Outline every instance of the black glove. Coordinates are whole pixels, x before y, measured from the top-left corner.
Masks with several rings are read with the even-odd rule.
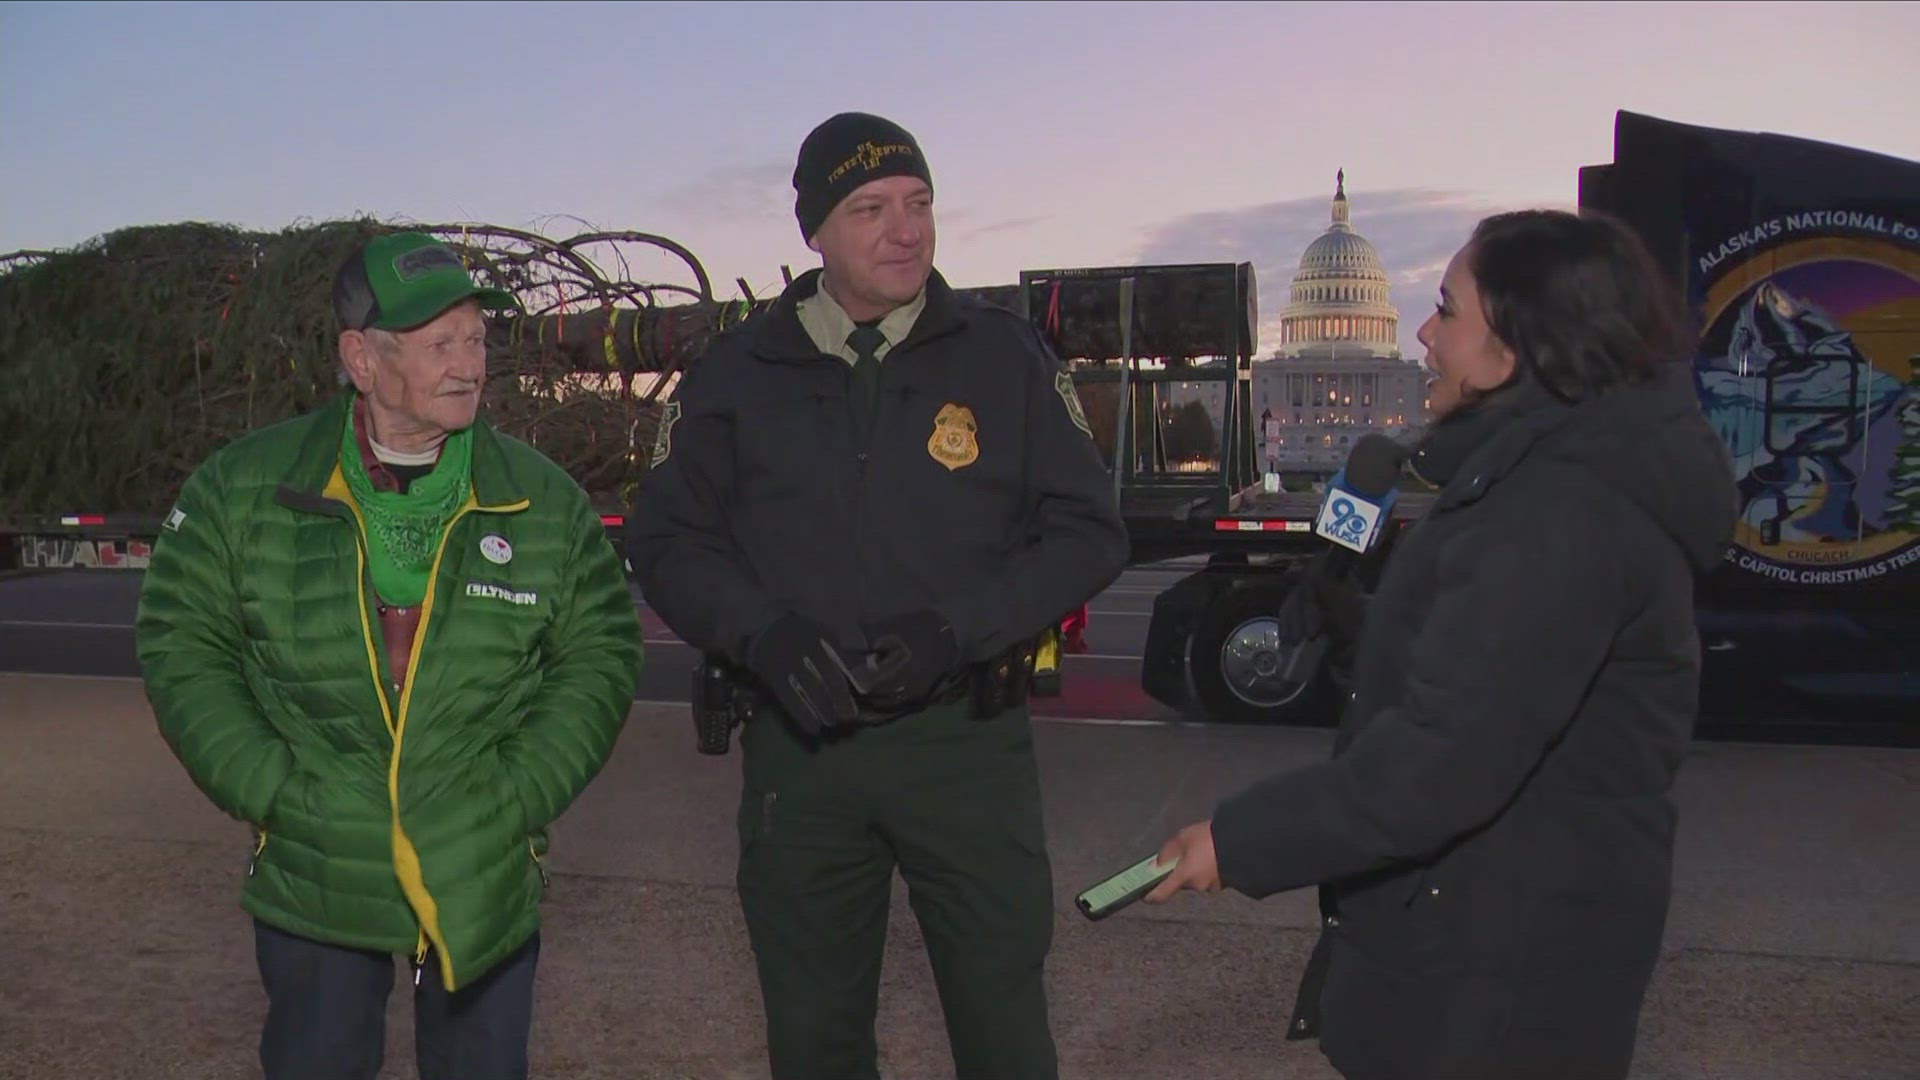
[[[1367,597],[1353,573],[1327,576],[1313,583],[1315,598],[1323,614],[1323,629],[1336,640],[1349,643],[1357,640],[1365,617]]]
[[[864,627],[869,644],[872,672],[864,696],[881,708],[895,708],[919,702],[930,695],[939,681],[956,667],[960,657],[955,633],[944,617],[929,608],[884,619]]]
[[[1351,569],[1334,569],[1329,552],[1320,552],[1293,581],[1293,585],[1276,615],[1280,640],[1289,643],[1301,643],[1323,634],[1348,641],[1356,637],[1364,617],[1366,598]]]
[[[821,627],[795,612],[781,617],[756,636],[747,650],[746,664],[805,735],[818,736],[828,729],[852,725],[857,720],[857,710],[844,669]]]
[[[1304,575],[1297,577],[1275,615],[1279,639],[1283,644],[1301,644],[1321,634],[1324,614],[1313,583]]]

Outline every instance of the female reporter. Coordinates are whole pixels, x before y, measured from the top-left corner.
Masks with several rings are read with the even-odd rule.
[[[1413,469],[1440,490],[1432,509],[1397,545],[1365,614],[1350,699],[1329,762],[1270,778],[1221,802],[1213,818],[1180,831],[1161,851],[1180,865],[1148,899],[1163,902],[1179,890],[1231,887],[1255,898],[1318,882],[1324,928],[1301,985],[1289,1038],[1318,1037],[1333,1066],[1351,1078],[1620,1078],[1628,1075],[1638,1015],[1665,927],[1676,811],[1669,793],[1696,718],[1699,654],[1693,615],[1693,579],[1719,562],[1737,512],[1730,463],[1695,400],[1680,302],[1634,234],[1607,217],[1529,210],[1484,219],[1445,271],[1438,308],[1422,327],[1433,424],[1412,454]]]

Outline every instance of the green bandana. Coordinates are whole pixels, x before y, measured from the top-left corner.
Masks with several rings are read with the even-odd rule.
[[[380,598],[390,604],[409,607],[422,603],[430,583],[428,577],[445,527],[470,491],[471,428],[452,433],[444,441],[434,471],[412,481],[406,493],[376,491],[363,463],[353,423],[353,409],[349,409],[341,447],[341,469],[365,524],[372,580]]]

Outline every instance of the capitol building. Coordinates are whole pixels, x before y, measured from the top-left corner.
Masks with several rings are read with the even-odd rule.
[[[1329,228],[1303,251],[1282,316],[1281,342],[1272,358],[1252,364],[1251,391],[1257,455],[1264,469],[1277,472],[1327,472],[1339,467],[1358,438],[1377,431],[1402,440],[1423,425],[1426,417],[1425,373],[1419,364],[1399,357],[1397,311],[1388,300],[1389,280],[1374,246],[1352,228],[1342,169],[1337,175]]]

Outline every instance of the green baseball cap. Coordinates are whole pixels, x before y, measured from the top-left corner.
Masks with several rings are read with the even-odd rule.
[[[337,315],[347,329],[406,330],[427,323],[458,302],[472,297],[488,310],[520,311],[518,302],[509,291],[476,285],[455,250],[431,236],[420,232],[400,232],[375,237],[347,259],[335,277],[334,302]]]

